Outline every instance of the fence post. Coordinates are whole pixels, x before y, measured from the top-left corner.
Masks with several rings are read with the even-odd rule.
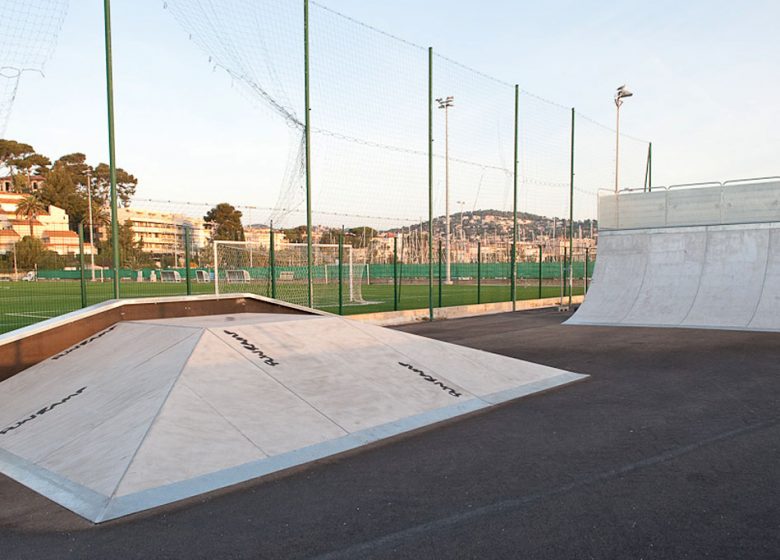
[[[516,305],[517,263],[516,246],[518,238],[518,178],[519,126],[519,85],[515,84],[514,114],[514,150],[513,173],[513,217],[512,250],[511,292],[512,310],[516,312]]]
[[[478,240],[477,251],[477,304],[481,304],[481,240]]]
[[[429,72],[428,81],[428,200],[429,209],[428,218],[428,236],[429,278],[429,320],[433,321],[434,317],[433,306],[433,48],[429,46],[428,53],[428,67]]]
[[[539,256],[538,279],[538,298],[542,300],[543,292],[543,249],[542,245],[539,245]]]
[[[185,260],[186,291],[188,296],[192,295],[191,274],[190,249],[190,230],[189,226],[184,226],[184,238]]]
[[[339,252],[338,257],[339,266],[338,271],[338,303],[339,315],[343,315],[343,260],[344,226],[342,226],[342,230],[339,237],[338,252]]]
[[[308,306],[313,308],[313,263],[312,240],[312,213],[311,178],[311,127],[310,90],[309,51],[309,0],[304,0],[304,94],[305,114],[305,162],[306,184],[307,230],[307,268],[308,290]]]
[[[438,307],[441,308],[442,306],[442,242],[443,241],[439,240],[438,251]]]
[[[562,298],[561,305],[563,305],[563,299],[567,293],[567,289],[568,281],[567,283],[568,275],[568,271],[567,267],[568,259],[568,250],[565,246],[563,250],[562,273],[562,283],[561,290]]]
[[[571,308],[573,293],[573,260],[574,228],[574,188],[575,166],[575,117],[576,113],[574,107],[571,110],[571,150],[570,173],[570,188],[569,211],[569,295],[568,304]]]
[[[393,250],[393,285],[394,311],[398,311],[398,258],[397,237],[398,236],[394,237]]]
[[[275,260],[275,238],[273,226],[273,222],[271,220],[270,227],[270,242],[269,259],[271,282],[270,281],[271,289],[271,298],[276,300],[276,283]]]
[[[80,270],[80,281],[81,303],[82,308],[87,306],[87,297],[85,276],[84,267],[85,269],[84,248],[84,239],[83,224],[79,222],[78,227],[79,250]]]
[[[105,51],[108,124],[110,201],[113,263],[113,294],[115,299],[120,298],[120,277],[119,230],[118,215],[116,169],[114,121],[114,110],[112,64],[111,20],[110,13],[110,0],[104,0],[104,19]]]
[[[589,248],[586,247],[585,250],[584,276],[584,290],[583,294],[586,294],[588,290],[588,286],[589,278],[588,280],[589,268]]]

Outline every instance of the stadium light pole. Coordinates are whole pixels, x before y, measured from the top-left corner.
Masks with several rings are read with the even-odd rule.
[[[626,85],[623,85],[619,87],[618,86],[614,99],[616,107],[616,160],[615,183],[615,193],[617,193],[619,189],[619,178],[620,166],[619,162],[620,154],[620,109],[623,103],[623,99],[633,96],[633,93],[627,89]]]
[[[454,106],[454,96],[449,96],[445,98],[437,98],[436,100],[439,105],[439,109],[445,110],[445,229],[445,259],[446,263],[445,284],[449,285],[452,284],[451,275],[450,227],[449,190],[449,169],[448,110]]]

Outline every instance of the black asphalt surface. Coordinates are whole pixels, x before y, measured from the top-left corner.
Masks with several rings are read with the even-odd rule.
[[[566,315],[544,310],[455,320],[403,327],[405,331],[592,375],[588,381],[518,401],[470,417],[270,479],[250,483],[95,527],[12,481],[0,475],[0,559],[249,558],[451,559],[455,558],[780,559],[780,334],[694,330],[581,327],[561,326]]]

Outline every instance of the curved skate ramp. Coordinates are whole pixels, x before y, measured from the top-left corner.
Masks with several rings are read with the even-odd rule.
[[[0,471],[95,523],[109,520],[360,447],[376,441],[500,403],[583,379],[585,376],[332,316],[248,313],[120,322],[0,383]]]
[[[599,256],[591,287],[583,303],[567,325],[616,325],[780,331],[780,222],[758,224],[724,225],[605,231],[600,233]]]

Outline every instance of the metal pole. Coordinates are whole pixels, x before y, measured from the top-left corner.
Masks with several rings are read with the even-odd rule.
[[[269,254],[270,264],[271,286],[271,298],[276,299],[276,283],[275,260],[275,241],[274,234],[273,223],[271,220],[270,227],[270,249]]]
[[[339,265],[338,270],[338,280],[339,284],[338,289],[338,299],[339,315],[343,315],[343,268],[344,230],[344,226],[342,226],[342,230],[339,239],[339,244],[338,249],[339,253],[338,258]]]
[[[186,287],[186,291],[188,296],[192,295],[191,274],[190,251],[190,228],[185,225],[183,233],[184,239],[184,247],[185,269]]]
[[[573,276],[573,251],[574,229],[574,203],[575,151],[575,109],[571,108],[571,149],[570,172],[570,188],[569,211],[569,298],[568,305],[572,306]]]
[[[584,294],[587,294],[588,289],[588,285],[589,279],[588,280],[589,268],[589,248],[585,247],[585,252],[584,277]]]
[[[512,253],[511,292],[512,310],[516,311],[516,280],[517,274],[516,257],[516,247],[518,236],[518,168],[519,138],[519,85],[515,84],[515,89],[514,112],[514,150],[513,173],[513,222],[512,245]]]
[[[120,285],[119,270],[120,266],[119,243],[119,232],[117,198],[116,175],[115,146],[114,114],[112,63],[111,25],[110,14],[110,0],[104,0],[104,22],[105,44],[107,100],[108,122],[109,150],[110,184],[110,195],[112,230],[112,246],[114,275],[113,290],[115,299],[120,298]]]
[[[567,249],[568,248],[564,247],[563,259],[561,263],[561,305],[563,305],[563,300],[566,295],[567,283],[567,271],[566,264],[568,260]]]
[[[311,148],[310,93],[309,48],[309,0],[304,0],[304,59],[305,89],[305,162],[306,184],[307,228],[307,267],[308,289],[308,306],[313,308],[313,265],[312,242],[312,218],[311,175]]]
[[[429,74],[428,109],[428,194],[429,199],[428,240],[429,280],[429,320],[433,321],[434,317],[433,306],[433,110],[433,48],[429,46],[428,55]]]
[[[442,246],[442,242],[440,238],[438,249],[438,307],[442,307]]]
[[[397,237],[394,237],[393,248],[393,288],[394,306],[394,310],[397,311],[398,309],[398,270]]]
[[[451,284],[451,264],[450,241],[450,232],[451,228],[450,221],[449,190],[449,148],[448,125],[448,114],[449,106],[445,104],[445,230],[446,228],[445,237],[446,269],[446,284]]]
[[[95,251],[94,244],[94,235],[91,190],[91,174],[88,170],[87,175],[88,207],[90,242],[90,249],[91,279],[93,283],[95,280],[95,272],[94,255]]]
[[[214,263],[214,277],[215,291],[215,295],[220,296],[219,283],[219,270],[218,253],[218,249],[219,241],[213,241]],[[154,271],[151,272],[154,274]]]
[[[539,255],[538,278],[538,298],[542,300],[543,292],[543,249],[542,245],[539,245]]]
[[[481,304],[481,260],[482,262],[481,255],[481,240],[478,240],[477,251],[477,304]]]
[[[80,270],[80,280],[81,302],[82,308],[87,306],[87,295],[84,270],[85,266],[84,251],[84,239],[83,224],[79,222],[78,227],[79,250]]]
[[[616,99],[616,106],[617,109],[616,114],[616,158],[615,181],[615,193],[619,192],[619,178],[620,168],[619,164],[620,150],[620,109],[622,102],[620,99]]]

